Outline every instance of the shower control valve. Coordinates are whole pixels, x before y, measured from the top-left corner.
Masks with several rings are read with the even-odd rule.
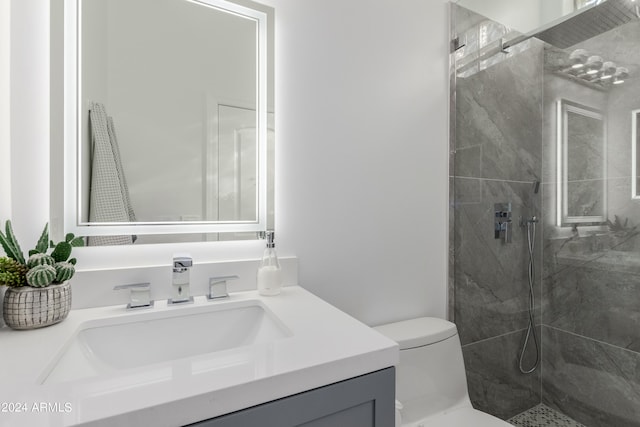
[[[494,206],[494,239],[501,239],[505,243],[512,243],[512,214],[511,203],[496,203]]]

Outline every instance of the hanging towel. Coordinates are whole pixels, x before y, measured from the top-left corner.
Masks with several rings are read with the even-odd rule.
[[[135,221],[135,216],[130,201],[127,184],[121,162],[119,149],[112,119],[107,116],[104,105],[100,103],[92,103],[89,114],[92,146],[92,161],[89,212],[89,222],[128,222]],[[92,246],[101,245],[113,245],[130,244],[134,242],[135,237],[130,235],[120,236],[93,236],[88,238],[88,245]]]
[[[124,202],[128,217],[128,222],[135,222],[136,220],[135,214],[130,200],[130,196],[127,183],[122,164],[119,147],[114,124],[112,117],[108,116],[107,119],[109,138],[114,157],[116,170],[118,175]]]

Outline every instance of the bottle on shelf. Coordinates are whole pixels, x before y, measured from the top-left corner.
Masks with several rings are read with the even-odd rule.
[[[267,243],[257,274],[257,286],[259,294],[270,296],[280,294],[282,287],[282,273],[275,248],[274,237],[274,230],[270,230],[265,233]]]

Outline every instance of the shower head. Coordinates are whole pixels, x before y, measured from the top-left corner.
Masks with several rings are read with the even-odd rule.
[[[630,0],[606,0],[594,6],[579,10],[548,25],[530,35],[562,49],[570,47],[622,25],[639,18],[637,10],[637,2]]]

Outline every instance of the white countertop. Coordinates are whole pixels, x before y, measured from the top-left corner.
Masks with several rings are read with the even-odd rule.
[[[41,384],[67,344],[88,320],[137,315],[136,311],[124,311],[124,305],[75,310],[60,324],[31,331],[16,331],[6,328],[0,329],[0,426],[63,426],[80,424],[112,426],[143,425],[166,426],[184,425],[224,414],[396,365],[399,357],[397,344],[298,286],[287,286],[279,296],[261,298],[256,291],[234,293],[227,300],[211,302],[199,296],[191,307],[258,299],[285,324],[292,335],[263,346],[248,347],[233,353],[227,363],[220,363],[219,354],[212,365],[204,355],[155,364],[145,367],[58,383]],[[180,307],[167,307],[162,300],[152,309],[160,313],[166,310],[180,310]],[[202,325],[202,335],[210,328],[225,328],[229,325]]]

